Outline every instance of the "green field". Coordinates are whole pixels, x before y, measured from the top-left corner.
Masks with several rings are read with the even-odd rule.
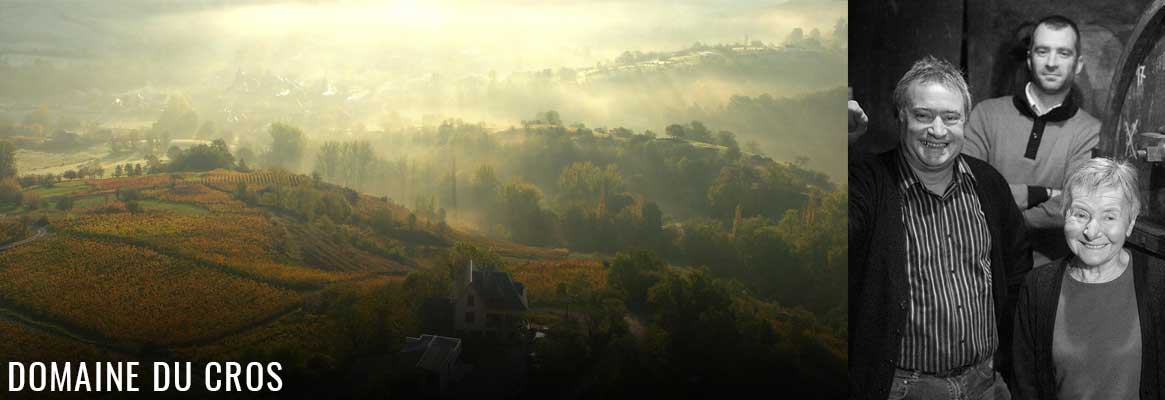
[[[29,188],[24,191],[24,193],[38,195],[42,198],[46,198],[63,195],[70,195],[90,189],[90,185],[86,181],[80,180],[73,180],[54,184],[50,187],[40,185]]]

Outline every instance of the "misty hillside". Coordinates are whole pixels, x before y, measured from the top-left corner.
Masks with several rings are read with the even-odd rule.
[[[538,354],[527,376],[508,371],[506,379],[529,379],[536,394],[551,395],[576,386],[572,376],[601,376],[605,380],[571,388],[593,393],[616,391],[628,382],[659,384],[691,372],[721,383],[758,378],[760,371],[814,365],[794,376],[812,381],[837,379],[844,363],[842,336],[812,313],[761,300],[703,269],[676,269],[648,252],[621,253],[608,262],[577,258],[562,250],[536,248],[465,233],[438,219],[423,218],[391,202],[287,172],[215,170],[203,173],[144,174],[115,178],[30,182],[19,205],[5,204],[0,229],[0,329],[7,339],[0,349],[11,360],[211,360],[236,359],[281,361],[293,378],[286,381],[299,396],[323,395],[314,385],[328,385],[329,394],[409,394],[410,366],[400,364],[401,337],[450,329],[432,302],[447,296],[451,272],[472,259],[481,268],[499,268],[523,283],[531,308],[528,318],[535,324],[552,327],[549,338],[533,347]],[[699,318],[701,327],[734,337],[734,346],[710,353],[683,349],[710,339],[681,321]],[[739,360],[738,367],[716,372],[707,368],[708,357]],[[482,349],[463,356],[467,362],[488,363],[497,355]],[[595,374],[587,369],[621,364],[624,372]],[[574,309],[587,328],[562,315],[561,308]],[[469,338],[472,348],[487,349],[498,344]],[[379,364],[374,377],[364,367],[369,362]],[[667,356],[667,366],[650,360]],[[662,294],[685,300],[682,306]],[[386,379],[394,383],[388,387],[377,386]],[[613,359],[615,353],[632,358]]]
[[[845,165],[836,151],[846,146],[841,135],[835,134],[845,129],[843,119],[837,118],[833,108],[846,94],[845,88],[836,88],[796,97],[778,98],[767,94],[753,97],[747,96],[733,96],[725,106],[707,108],[693,107],[683,114],[689,118],[705,122],[709,125],[737,133],[741,141],[755,141],[759,150],[775,159],[801,163],[811,169],[822,171],[838,182],[843,182],[846,175]]]
[[[557,110],[568,125],[659,131],[677,121],[702,121],[736,133],[741,144],[756,142],[754,150],[783,161],[795,162],[800,154],[808,157],[808,166],[840,179],[839,167],[804,147],[788,147],[785,143],[805,143],[803,131],[831,132],[833,126],[804,126],[798,121],[835,121],[817,109],[764,99],[798,99],[843,85],[846,73],[845,20],[839,20],[831,33],[803,35],[798,27],[788,36],[715,42],[696,37],[684,44],[661,47],[618,47],[623,41],[604,43],[605,51],[589,51],[595,44],[552,42],[534,49],[450,46],[437,36],[420,36],[412,43],[362,37],[341,40],[293,31],[282,34],[252,32],[254,24],[240,24],[251,11],[246,4],[203,2],[156,3],[127,0],[100,5],[85,3],[4,4],[0,18],[0,108],[0,125],[28,123],[26,116],[40,108],[65,122],[44,129],[140,128],[154,122],[178,97],[188,104],[199,122],[210,122],[235,145],[261,149],[264,129],[270,122],[283,121],[301,127],[312,137],[439,125],[447,119],[483,122],[497,130],[517,125],[537,111]],[[323,17],[338,11],[322,6],[284,10]],[[170,138],[195,138],[197,127],[170,131]],[[317,29],[311,20],[302,20],[295,29]],[[759,104],[740,106],[741,98],[757,98]],[[840,142],[821,139],[810,142],[828,147]],[[240,32],[222,31],[233,26]]]
[[[652,397],[738,397],[757,388],[795,398],[843,398],[846,337],[846,189],[840,162],[840,119],[834,117],[845,80],[848,25],[844,0],[531,2],[526,0],[328,1],[50,0],[0,3],[0,338],[0,355],[13,360],[278,361],[285,367],[283,398],[418,398],[433,394],[433,376],[420,366],[425,343],[460,343],[450,369],[456,384],[437,390],[452,398],[622,398],[631,386],[650,389]]]

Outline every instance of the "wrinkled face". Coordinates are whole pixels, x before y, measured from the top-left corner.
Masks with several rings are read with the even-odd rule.
[[[1075,32],[1070,28],[1052,29],[1045,25],[1040,25],[1034,31],[1032,37],[1032,45],[1028,55],[1028,66],[1032,76],[1032,81],[1042,92],[1050,94],[1058,94],[1070,89],[1075,75],[1080,72],[1083,66],[1075,49],[1077,38]]]
[[[1092,193],[1082,189],[1072,189],[1072,201],[1065,217],[1064,231],[1069,248],[1086,266],[1093,267],[1118,262],[1120,251],[1126,239],[1131,233],[1135,222],[1129,209],[1129,203],[1118,189],[1110,187],[1102,187]]]
[[[965,105],[961,94],[938,83],[915,83],[908,89],[909,107],[900,111],[900,122],[903,127],[902,142],[909,163],[915,170],[934,172],[950,168],[961,150],[964,141]]]

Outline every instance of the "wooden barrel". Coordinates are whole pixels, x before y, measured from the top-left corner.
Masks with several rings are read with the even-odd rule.
[[[1142,203],[1142,211],[1136,223],[1133,235],[1128,238],[1127,244],[1165,258],[1165,0],[1155,0],[1143,13],[1117,65],[1107,103],[1108,116],[1102,124],[1097,155],[1130,161],[1137,167],[1141,180],[1140,194]]]

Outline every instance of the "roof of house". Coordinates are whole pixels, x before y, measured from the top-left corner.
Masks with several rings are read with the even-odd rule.
[[[406,337],[406,345],[401,351],[405,353],[416,352],[421,352],[421,355],[415,366],[433,372],[441,372],[457,358],[460,352],[461,340],[457,338],[453,338],[433,335],[422,335],[418,338]]]
[[[473,271],[472,284],[474,289],[483,300],[488,308],[503,311],[524,311],[528,309],[527,304],[521,299],[524,292],[524,286],[520,283],[512,280],[508,273],[497,271]]]

